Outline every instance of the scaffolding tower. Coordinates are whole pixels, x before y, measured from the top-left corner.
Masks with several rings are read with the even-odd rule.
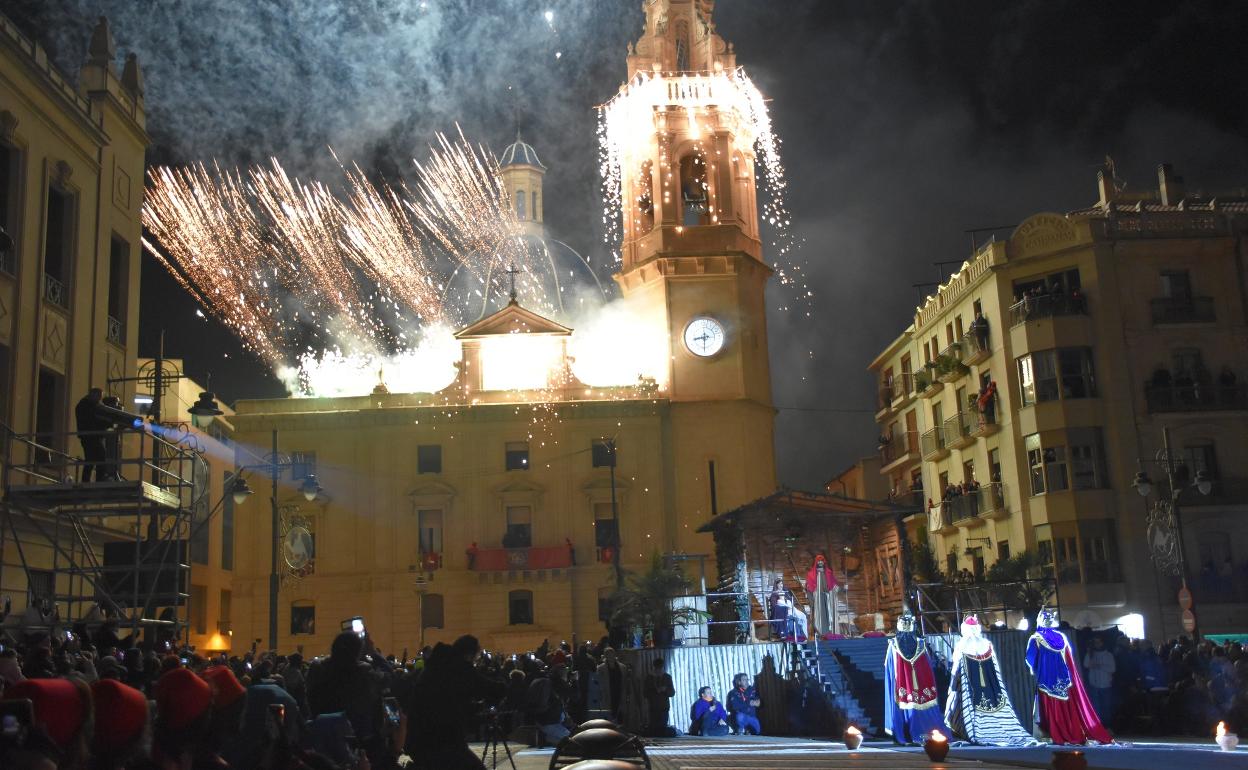
[[[196,496],[207,492],[195,487],[194,464],[205,460],[194,450],[160,437],[161,425],[134,420],[132,429],[94,433],[8,434],[3,474],[3,520],[0,524],[0,563],[6,563],[15,551],[30,587],[32,570],[52,573],[51,592],[31,600],[19,623],[21,633],[67,629],[77,622],[90,626],[113,620],[120,627],[170,640],[181,638],[189,620],[189,547]],[[86,467],[97,465],[67,451],[79,438],[97,436],[113,443],[103,476],[116,479],[84,482]],[[25,549],[45,543],[51,552],[51,564],[32,564]]]

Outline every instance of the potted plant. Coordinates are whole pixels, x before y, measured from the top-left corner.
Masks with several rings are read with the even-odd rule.
[[[686,594],[691,584],[679,568],[665,565],[662,556],[656,552],[648,569],[644,572],[629,575],[624,585],[610,597],[610,625],[615,626],[650,628],[652,632],[655,647],[669,647],[673,645],[676,627],[709,618],[709,613],[690,607],[673,607],[672,600]]]

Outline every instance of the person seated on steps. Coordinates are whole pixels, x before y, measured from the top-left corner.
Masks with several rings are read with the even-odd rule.
[[[716,700],[712,690],[708,685],[699,689],[698,698],[691,707],[690,722],[690,734],[704,737],[723,736],[729,734],[729,728],[726,722],[727,714],[722,704]]]
[[[728,721],[734,733],[739,735],[750,733],[756,735],[761,734],[761,727],[758,717],[757,710],[761,703],[757,690],[751,684],[749,674],[739,673],[733,678],[733,688],[729,693],[727,699],[727,706],[730,715]]]

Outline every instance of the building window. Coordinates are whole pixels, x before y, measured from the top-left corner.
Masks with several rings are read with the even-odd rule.
[[[507,442],[505,446],[505,469],[509,471],[516,470],[529,470],[529,446],[528,442]]]
[[[988,453],[989,472],[990,474],[989,480],[992,482],[1001,482],[1001,469],[1000,448],[991,448]]]
[[[119,345],[125,346],[125,333],[124,324],[126,319],[128,292],[129,286],[128,281],[130,261],[130,245],[123,239],[113,234],[110,246],[107,310],[107,318],[106,336],[109,341]]]
[[[421,445],[417,447],[418,474],[437,473],[442,473],[442,449],[440,445]]]
[[[421,598],[421,621],[423,629],[434,628],[441,629],[445,627],[444,622],[444,597],[440,594],[423,594]]]
[[[596,439],[592,442],[591,451],[592,467],[596,468],[605,467],[614,467],[616,464],[616,456],[618,450],[613,439]]]
[[[27,569],[28,585],[28,594],[27,598],[28,606],[51,608],[54,600],[55,588],[55,574],[51,570]]]
[[[297,481],[316,474],[316,453],[311,451],[299,451],[291,453],[291,468],[292,478]]]
[[[11,397],[10,374],[10,348],[5,345],[0,345],[0,422],[12,425],[9,413],[9,409]]]
[[[1079,536],[1082,546],[1083,575],[1086,583],[1091,584],[1112,583],[1121,582],[1117,544],[1115,522],[1111,519],[1079,520]]]
[[[997,561],[1004,561],[1010,559],[1010,547],[1008,541],[1000,541],[997,545]]]
[[[1095,489],[1108,486],[1104,463],[1105,458],[1101,430],[1097,428],[1080,428],[1068,430],[1068,441],[1072,487],[1077,490],[1082,489]]]
[[[295,635],[310,635],[315,634],[315,605],[309,601],[294,601],[291,606],[291,627],[290,634]]]
[[[211,492],[209,480],[210,468],[205,460],[197,457],[192,461],[192,526],[189,546],[192,563],[208,565],[210,554],[209,498]]]
[[[615,591],[614,587],[603,587],[598,589],[598,596],[597,600],[598,612],[598,619],[605,624],[610,625],[612,612],[612,597]]]
[[[1078,268],[1072,268],[1067,270],[1052,273],[1041,277],[1015,282],[1013,287],[1016,299],[1021,299],[1027,292],[1032,291],[1048,294],[1060,294],[1081,290],[1080,274]]]
[[[952,579],[959,571],[957,560],[957,554],[951,551],[946,557],[946,577]]]
[[[1215,445],[1213,441],[1207,440],[1197,440],[1186,443],[1181,453],[1179,463],[1181,468],[1186,467],[1189,481],[1194,481],[1197,472],[1204,471],[1211,480],[1219,479],[1219,472]]]
[[[71,270],[71,261],[74,238],[74,197],[69,193],[50,186],[47,201],[47,225],[43,265],[45,278],[44,297],[48,302],[63,308],[69,308],[69,290],[68,281]]]
[[[65,378],[52,370],[39,367],[36,412],[36,431],[43,446],[64,450],[64,437],[67,412]],[[40,463],[51,463],[53,459],[51,454],[45,451],[37,451]]]
[[[16,243],[18,236],[18,224],[20,220],[19,176],[20,170],[20,155],[16,149],[0,143],[0,226],[15,242],[14,247],[7,252],[0,253],[0,272],[16,276],[17,268],[17,255],[20,251],[20,246]]]
[[[1030,434],[1024,438],[1024,447],[1027,454],[1032,496],[1036,495],[1066,490],[1069,486],[1067,471],[1066,446],[1042,446],[1039,434]]]
[[[195,634],[207,634],[207,590],[205,586],[192,584],[190,591],[190,613],[192,629]]]
[[[439,509],[427,509],[418,511],[419,543],[419,548],[422,555],[441,554],[443,549],[443,511]]]
[[[683,20],[676,22],[675,29],[676,72],[685,72],[690,69],[689,52],[689,31],[688,24]]]
[[[619,537],[618,520],[614,513],[611,502],[598,502],[593,504],[593,508],[595,531],[595,545],[599,552],[599,560],[605,560],[603,550],[609,548],[616,548],[619,544]]]
[[[1192,288],[1189,270],[1163,270],[1160,275],[1161,279],[1162,293],[1164,297],[1181,302],[1190,302],[1192,298]]]
[[[506,511],[507,522],[506,531],[503,540],[503,546],[507,548],[527,548],[532,547],[531,512],[531,506],[507,506]]]
[[[232,601],[232,594],[230,590],[222,589],[219,594],[218,633],[223,635],[227,635],[231,629]]]
[[[227,471],[224,475],[223,487],[225,491],[222,504],[221,563],[221,568],[225,570],[232,570],[234,566],[235,545],[234,540],[235,515],[234,502],[232,495],[232,487],[235,477],[234,473]]]
[[[533,614],[533,595],[531,590],[515,590],[508,593],[509,625],[529,625],[534,623]]]
[[[1070,348],[1066,349],[1042,351],[1020,357],[1017,362],[1019,371],[1021,403],[1025,406],[1040,402],[1068,399],[1096,397],[1096,391],[1091,348]]]
[[[536,191],[532,191],[531,196],[531,202],[530,217],[535,221],[540,221],[539,210],[539,193]]]

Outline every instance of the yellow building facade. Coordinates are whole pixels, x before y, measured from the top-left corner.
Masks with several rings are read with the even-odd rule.
[[[134,387],[122,381],[134,370],[138,335],[138,293],[140,273],[140,213],[144,192],[146,134],[142,75],[133,54],[118,69],[116,46],[105,20],[96,26],[76,84],[52,64],[46,50],[22,34],[9,19],[0,14],[0,227],[5,233],[0,242],[0,422],[16,434],[41,433],[56,450],[79,451],[66,434],[74,429],[72,407],[94,385],[129,402]],[[0,547],[0,593],[10,596],[18,612],[37,599],[48,602],[70,591],[68,575],[53,576],[54,547],[5,507]],[[86,531],[97,540],[112,537],[102,524],[86,523]]]
[[[894,496],[927,501],[927,513],[908,520],[911,541],[930,544],[945,575],[968,571],[981,574],[999,558],[1031,551],[1046,565],[1039,574],[1055,577],[1066,618],[1077,625],[1118,625],[1156,639],[1185,632],[1176,598],[1178,579],[1155,565],[1152,554],[1176,542],[1176,528],[1163,525],[1169,493],[1164,433],[1169,433],[1188,576],[1202,632],[1240,630],[1248,592],[1248,540],[1236,524],[1248,507],[1242,469],[1248,458],[1248,393],[1242,383],[1248,367],[1243,269],[1248,204],[1240,199],[1192,194],[1168,166],[1161,166],[1156,189],[1125,193],[1115,185],[1111,171],[1101,172],[1098,203],[1068,214],[1040,213],[1026,219],[1004,240],[990,240],[917,309],[912,324],[869,365],[878,380],[881,472]],[[1152,483],[1143,498],[1134,478],[1142,470]],[[1193,485],[1200,472],[1210,481],[1207,495]],[[945,499],[951,485],[963,493]]]
[[[605,633],[600,602],[615,589],[614,554],[626,570],[642,569],[655,552],[713,556],[711,538],[695,530],[711,516],[775,491],[773,424],[763,290],[772,270],[762,259],[754,189],[754,138],[746,114],[667,88],[661,109],[644,108],[651,127],[621,151],[622,261],[615,280],[638,331],[655,329],[666,372],[628,387],[600,387],[571,376],[566,341],[577,332],[523,308],[524,296],[458,333],[462,353],[455,384],[435,394],[375,393],[354,398],[239,401],[233,420],[241,465],[276,452],[286,470],[276,492],[283,543],[296,550],[279,566],[278,647],[323,651],[346,619],[360,615],[380,647],[390,653],[471,632],[493,649],[518,650],[566,638],[596,639]],[[730,84],[722,75],[736,67],[730,46],[715,34],[707,2],[660,0],[647,5],[646,30],[628,55],[628,80],[615,99],[645,98],[667,82]],[[263,501],[252,498],[236,543],[232,617],[235,651],[267,636],[273,533]],[[533,148],[519,141],[502,153],[504,183],[519,217],[540,231],[542,166]],[[540,384],[501,387],[498,367],[524,366],[526,361],[550,361]],[[324,491],[308,503],[296,487],[312,471]],[[269,484],[260,473],[248,477],[255,490],[269,494]]]

